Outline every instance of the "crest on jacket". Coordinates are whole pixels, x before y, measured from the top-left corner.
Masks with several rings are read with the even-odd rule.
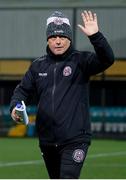
[[[71,75],[72,71],[72,70],[70,66],[66,66],[63,71],[63,75],[66,76],[67,76]]]

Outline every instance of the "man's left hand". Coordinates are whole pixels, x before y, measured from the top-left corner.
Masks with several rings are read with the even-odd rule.
[[[95,12],[94,14],[90,11],[85,11],[81,13],[82,18],[84,25],[83,26],[79,24],[78,27],[88,36],[90,36],[98,32],[99,28],[98,29],[97,16]]]

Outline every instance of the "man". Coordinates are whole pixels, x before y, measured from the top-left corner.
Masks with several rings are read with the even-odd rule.
[[[57,179],[75,179],[79,178],[80,174],[91,140],[91,133],[89,115],[89,96],[88,92],[89,76],[99,73],[103,71],[113,64],[114,60],[114,56],[112,50],[104,36],[99,31],[97,20],[97,16],[90,11],[84,11],[82,14],[83,25],[78,25],[82,31],[89,39],[95,50],[95,53],[91,52],[81,52],[73,49],[72,42],[72,32],[69,19],[60,12],[56,11],[47,20],[47,55],[40,57],[33,62],[20,83],[16,88],[12,97],[10,105],[11,115],[16,122],[21,121],[15,111],[15,105],[23,100],[27,104],[31,96],[36,92],[38,99],[38,109],[36,121],[36,125],[38,134],[40,147],[50,178]]]

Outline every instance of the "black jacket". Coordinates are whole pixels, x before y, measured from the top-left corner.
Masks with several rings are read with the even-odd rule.
[[[31,65],[29,69],[26,73],[21,82],[16,88],[12,97],[10,105],[12,109],[19,101],[24,100],[27,105],[29,97],[35,93],[36,93],[38,98],[38,109],[36,123],[38,133],[41,145],[42,144],[60,143],[59,144],[76,141],[83,141],[90,142],[91,134],[90,122],[89,113],[89,94],[88,90],[89,78],[90,76],[101,72],[108,68],[114,62],[114,58],[112,50],[108,43],[102,34],[99,32],[89,37],[89,38],[94,47],[96,53],[88,52],[82,52],[75,50],[70,46],[70,47],[65,54],[57,56],[51,53],[48,47],[47,50],[47,55],[46,55],[35,60]]]

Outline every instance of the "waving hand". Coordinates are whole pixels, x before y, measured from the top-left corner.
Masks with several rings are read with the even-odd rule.
[[[96,13],[92,13],[91,11],[85,11],[81,13],[82,18],[83,22],[83,25],[80,25],[79,23],[78,27],[88,36],[90,36],[98,32],[99,28],[98,29],[97,17]]]

